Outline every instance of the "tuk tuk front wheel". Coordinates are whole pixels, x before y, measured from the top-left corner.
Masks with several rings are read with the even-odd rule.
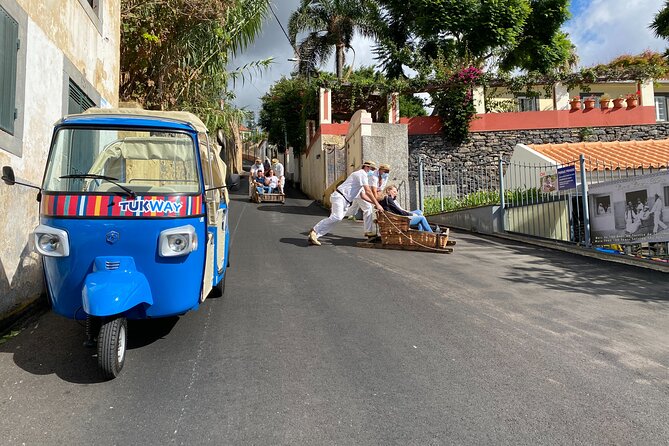
[[[98,364],[104,376],[109,379],[117,377],[124,365],[127,342],[127,320],[122,316],[106,321],[101,325],[98,338]]]

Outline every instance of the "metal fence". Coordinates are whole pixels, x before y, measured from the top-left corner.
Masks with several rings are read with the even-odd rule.
[[[581,155],[579,159],[559,164],[551,163],[513,163],[500,159],[486,164],[456,163],[428,165],[421,157],[418,168],[418,205],[427,215],[482,206],[500,205],[503,231],[565,242],[590,246],[590,233],[588,200],[582,197],[587,197],[589,185],[665,171],[668,167],[635,167],[589,159]],[[564,172],[572,173],[572,181],[566,182]]]
[[[494,204],[499,204],[500,200],[499,193],[499,176],[497,164],[454,163],[426,166],[423,157],[419,161],[418,198],[419,207],[427,214],[433,214],[471,207]]]

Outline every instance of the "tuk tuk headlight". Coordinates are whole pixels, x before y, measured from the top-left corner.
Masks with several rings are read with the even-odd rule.
[[[69,240],[67,232],[61,229],[54,228],[46,225],[39,225],[34,232],[34,238],[36,250],[42,255],[53,257],[64,257],[69,256]]]
[[[197,237],[194,226],[189,225],[179,227],[165,230],[160,233],[159,244],[159,252],[161,257],[169,257],[185,255],[197,249]]]

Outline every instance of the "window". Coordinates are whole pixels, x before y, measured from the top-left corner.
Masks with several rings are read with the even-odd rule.
[[[654,98],[656,114],[656,121],[669,121],[668,113],[667,100],[667,96],[661,95],[656,95]]]
[[[18,30],[18,23],[0,6],[0,129],[10,134],[14,135],[14,124],[17,116],[16,107],[16,88],[17,58],[19,46]]]
[[[665,186],[664,189],[664,205],[665,207],[669,207],[669,186]]]
[[[538,111],[538,101],[536,97],[517,97],[516,99],[518,107],[518,111],[522,112],[529,111]]]
[[[69,91],[68,114],[72,114],[81,113],[89,108],[94,107],[95,103],[89,98],[77,84],[70,79],[69,84]]]

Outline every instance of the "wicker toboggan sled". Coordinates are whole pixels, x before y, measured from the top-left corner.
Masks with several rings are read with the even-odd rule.
[[[434,233],[416,230],[409,228],[409,222],[410,218],[393,214],[389,212],[378,212],[376,218],[380,235],[368,241],[357,243],[357,246],[374,248],[395,249],[444,253],[452,253],[454,249],[448,246],[455,245],[454,241],[449,240],[449,234],[450,230],[447,228],[441,233]]]

